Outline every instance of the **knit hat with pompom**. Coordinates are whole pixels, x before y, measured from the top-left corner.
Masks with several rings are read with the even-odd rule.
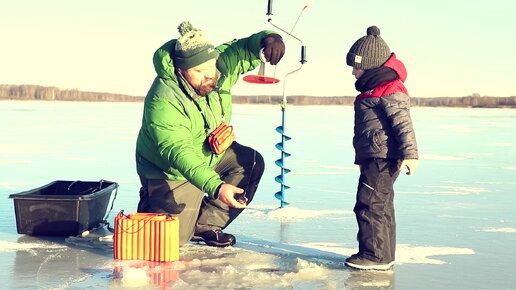
[[[201,30],[194,28],[188,21],[184,21],[178,26],[178,30],[181,36],[177,40],[175,47],[174,60],[174,65],[179,68],[188,69],[196,66],[207,61],[218,57],[218,53],[213,46],[203,34]]]
[[[367,35],[360,38],[354,43],[347,54],[346,59],[347,65],[360,69],[366,70],[380,67],[388,60],[391,54],[390,48],[380,36],[380,31],[378,27],[374,26],[367,27]]]

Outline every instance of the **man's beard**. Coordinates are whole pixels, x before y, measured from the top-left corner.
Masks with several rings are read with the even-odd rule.
[[[217,80],[219,79],[213,79],[205,82],[203,82],[198,86],[194,88],[195,92],[200,96],[205,96],[209,94],[210,92],[214,90],[217,84]]]
[[[198,86],[194,87],[195,92],[200,96],[206,96],[212,91],[216,88],[218,81],[220,77],[220,73],[217,71],[214,77],[209,79],[204,79]]]

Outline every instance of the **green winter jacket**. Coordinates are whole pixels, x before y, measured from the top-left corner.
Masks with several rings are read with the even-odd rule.
[[[200,109],[205,114],[210,133],[222,122],[222,116],[224,112],[224,122],[229,123],[231,119],[232,105],[231,89],[241,75],[256,68],[260,64],[259,55],[262,39],[273,31],[263,31],[242,39],[237,39],[216,47],[220,55],[217,61],[217,67],[220,73],[220,77],[215,90],[209,93],[206,97],[197,95],[183,79],[177,75],[173,63],[173,56],[176,39],[167,42],[154,53],[153,61],[157,75],[145,98],[142,125],[138,135],[136,147],[136,157],[137,173],[142,177],[149,179],[187,180],[211,197],[216,199],[216,190],[223,182],[218,174],[213,168],[222,157],[211,153],[206,141],[207,135],[203,118]]]

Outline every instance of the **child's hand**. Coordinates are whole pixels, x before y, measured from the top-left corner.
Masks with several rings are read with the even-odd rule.
[[[414,174],[418,167],[418,160],[416,159],[406,159],[401,162],[400,169],[401,170],[403,170],[404,167],[408,168],[406,174],[409,175]]]

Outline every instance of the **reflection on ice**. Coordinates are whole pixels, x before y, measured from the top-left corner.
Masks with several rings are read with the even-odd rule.
[[[344,284],[345,285],[344,289],[371,289],[378,290],[391,289],[395,289],[394,285],[395,271],[352,271],[349,276],[346,280]]]

